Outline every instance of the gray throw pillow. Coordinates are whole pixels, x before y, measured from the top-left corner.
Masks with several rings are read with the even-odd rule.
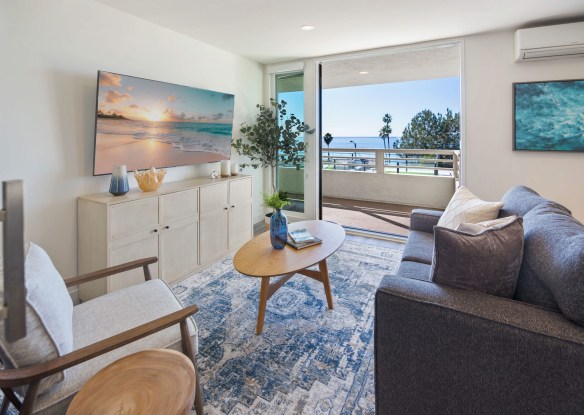
[[[523,227],[521,218],[516,218],[506,223],[487,228],[476,234],[445,228],[438,226],[434,227],[434,249],[431,273],[431,281],[445,284],[459,288],[472,290],[509,298],[513,297],[522,260],[523,250]]]

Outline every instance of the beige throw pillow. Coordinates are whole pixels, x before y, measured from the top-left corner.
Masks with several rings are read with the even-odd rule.
[[[476,223],[496,219],[503,204],[502,202],[487,202],[480,199],[473,194],[468,188],[461,186],[454,194],[445,211],[439,220],[438,226],[456,230],[460,223]]]
[[[500,228],[511,222],[512,222],[516,219],[516,215],[506,217],[477,223],[463,223],[459,224],[456,230],[462,232],[473,234],[478,234],[488,229],[493,228]]]

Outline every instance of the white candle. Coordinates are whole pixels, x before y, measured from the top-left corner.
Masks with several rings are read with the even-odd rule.
[[[231,166],[231,174],[232,176],[236,176],[239,175],[239,164],[237,163],[233,163]]]
[[[222,160],[221,163],[221,176],[224,177],[229,177],[231,173],[230,160]]]

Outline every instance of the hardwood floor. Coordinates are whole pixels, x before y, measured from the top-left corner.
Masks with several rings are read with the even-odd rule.
[[[323,200],[323,219],[332,221],[341,224],[342,226],[399,236],[406,238],[409,232],[410,218],[411,211],[418,207],[412,206],[364,201],[325,197]]]

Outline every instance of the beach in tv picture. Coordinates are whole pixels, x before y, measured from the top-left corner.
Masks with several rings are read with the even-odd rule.
[[[98,71],[98,78],[94,163],[94,175],[110,174],[116,165],[126,165],[128,170],[170,167],[216,162],[230,158],[233,123],[234,95],[191,87],[150,80],[103,71]]]

